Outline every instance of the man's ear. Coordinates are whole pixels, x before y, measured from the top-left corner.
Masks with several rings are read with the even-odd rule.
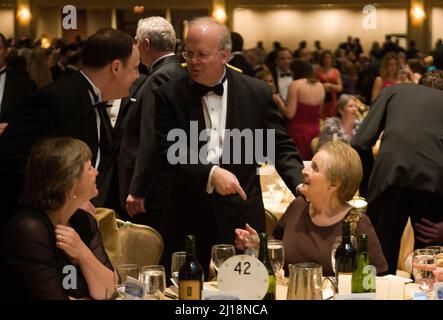
[[[111,66],[111,71],[113,75],[116,75],[120,70],[122,66],[122,64],[120,60],[116,59],[112,61]]]
[[[142,43],[142,48],[147,51],[149,51],[150,47],[150,43],[149,39],[144,39],[143,41],[142,39],[141,45]]]
[[[231,55],[231,50],[229,49],[225,49],[221,51],[222,55],[222,59],[224,64],[226,64],[228,61]]]

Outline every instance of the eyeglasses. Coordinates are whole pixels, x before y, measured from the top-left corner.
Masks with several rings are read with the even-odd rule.
[[[204,61],[208,59],[212,54],[210,54],[206,52],[200,52],[194,53],[190,51],[183,51],[182,53],[182,57],[186,60],[190,60],[194,58],[198,61]],[[221,51],[217,51],[217,52],[213,54],[216,54]]]

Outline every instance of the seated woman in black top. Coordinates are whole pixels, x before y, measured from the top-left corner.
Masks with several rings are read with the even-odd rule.
[[[91,151],[85,143],[76,139],[63,137],[47,139],[36,143],[32,149],[27,164],[23,199],[27,208],[14,217],[5,228],[1,242],[1,256],[4,270],[7,274],[2,274],[8,281],[8,286],[2,289],[9,299],[23,298],[30,299],[54,299],[83,298],[104,299],[107,293],[112,292],[114,287],[114,278],[112,266],[104,249],[94,216],[78,208],[84,203],[97,195],[96,178],[98,172],[91,164]]]

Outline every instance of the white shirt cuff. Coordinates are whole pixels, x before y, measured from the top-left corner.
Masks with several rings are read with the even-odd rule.
[[[214,187],[212,183],[212,177],[214,170],[219,166],[213,165],[209,174],[206,187],[206,191],[208,194],[212,194],[214,190]]]

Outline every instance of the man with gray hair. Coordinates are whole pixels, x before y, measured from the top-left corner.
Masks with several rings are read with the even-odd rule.
[[[180,64],[179,60],[174,53],[176,41],[175,31],[170,23],[163,18],[154,16],[139,21],[136,33],[136,38],[141,60],[150,70],[150,74],[137,92],[131,99],[123,127],[123,133],[122,142],[119,154],[119,169],[120,201],[122,208],[126,209],[127,217],[135,222],[146,224],[159,229],[162,215],[162,207],[165,201],[166,187],[162,187],[162,183],[166,183],[166,179],[158,179],[159,164],[157,157],[154,124],[155,103],[153,97],[153,92],[161,85],[170,80],[185,75],[185,70]]]
[[[195,234],[197,241],[197,256],[205,270],[209,265],[211,246],[217,243],[234,243],[234,228],[244,227],[245,223],[253,224],[260,232],[265,230],[265,218],[259,178],[257,174],[259,149],[275,149],[275,157],[267,151],[266,157],[275,158],[276,168],[290,189],[295,193],[296,186],[303,181],[301,173],[303,165],[295,146],[285,131],[282,117],[273,101],[271,89],[265,82],[242,74],[225,67],[231,53],[231,37],[227,28],[209,17],[194,19],[190,24],[183,55],[187,63],[188,75],[166,83],[155,92],[156,112],[156,132],[164,169],[171,174],[170,195],[165,212],[166,222],[164,235],[165,243],[163,265],[168,265],[172,252],[184,249],[185,234]],[[169,160],[177,142],[170,139],[170,133],[180,131],[186,135],[186,140],[181,147],[186,150],[186,159],[177,163]],[[250,138],[240,137],[240,148],[235,148],[236,140],[244,133],[251,133]],[[264,139],[258,138],[257,132],[261,132]],[[198,138],[207,135],[203,142]],[[193,155],[198,155],[198,159],[193,159]]]

